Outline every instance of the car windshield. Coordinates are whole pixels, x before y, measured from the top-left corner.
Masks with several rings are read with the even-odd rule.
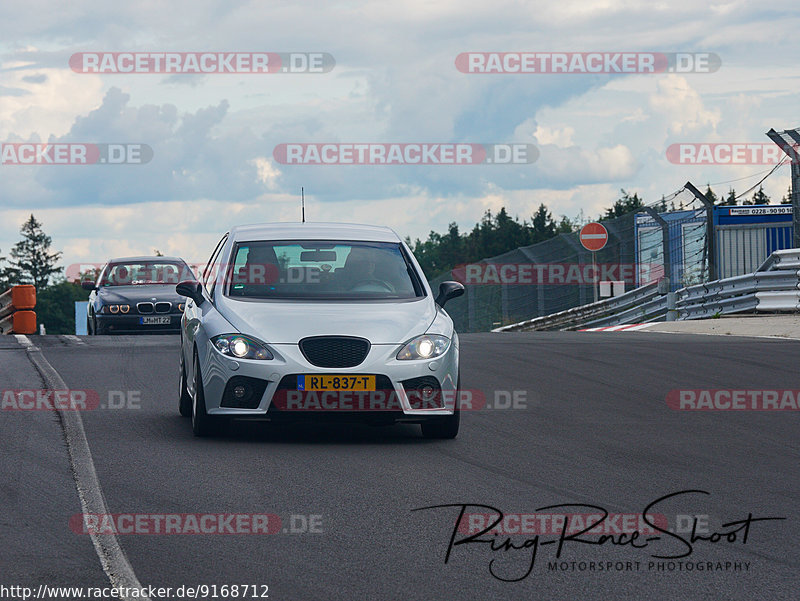
[[[418,276],[408,261],[399,243],[388,243],[325,241],[288,241],[272,242],[241,242],[235,247],[233,263],[227,271],[228,296],[237,297],[257,298],[352,300],[383,299],[407,299],[425,296]]]
[[[104,272],[99,285],[105,287],[156,284],[174,285],[184,280],[195,279],[194,275],[185,263],[148,261],[144,262],[136,262],[114,263],[109,265]]]

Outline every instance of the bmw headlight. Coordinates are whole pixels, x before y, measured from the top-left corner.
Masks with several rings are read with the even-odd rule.
[[[446,352],[450,344],[450,339],[444,336],[438,335],[430,335],[426,334],[417,337],[406,344],[397,355],[397,360],[409,360],[428,359],[440,356]]]
[[[119,305],[115,304],[105,305],[101,308],[101,313],[106,314],[116,314],[121,313],[126,314],[130,311],[130,306],[126,304]]]
[[[240,359],[272,360],[274,356],[263,344],[250,337],[239,334],[227,334],[214,337],[210,340],[215,348],[224,355]]]

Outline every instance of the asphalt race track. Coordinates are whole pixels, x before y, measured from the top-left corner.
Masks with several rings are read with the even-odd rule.
[[[188,420],[177,415],[177,336],[75,338],[54,336],[29,338],[70,389],[98,391],[101,408],[80,413],[106,505],[112,514],[275,513],[282,521],[276,534],[119,534],[117,538],[140,583],[162,587],[209,585],[268,585],[269,599],[796,599],[800,585],[798,570],[800,474],[797,411],[676,411],[665,403],[668,392],[677,389],[797,389],[800,344],[790,341],[635,332],[482,334],[462,336],[462,387],[483,393],[489,402],[516,397],[516,407],[463,411],[461,432],[455,441],[424,441],[415,425],[372,428],[367,426],[234,424],[218,439],[195,439]],[[0,584],[108,586],[109,581],[89,536],[71,530],[70,517],[82,512],[59,416],[54,411],[4,411],[0,411],[0,533]],[[598,545],[565,540],[555,569],[558,534],[541,534],[535,562],[528,576],[512,583],[529,571],[533,548],[492,550],[490,543],[457,544],[444,562],[460,507],[412,510],[435,505],[483,504],[510,514],[532,514],[549,505],[574,504],[598,506],[613,514],[640,514],[653,500],[685,490],[701,490],[666,499],[648,511],[665,516],[668,526],[688,540],[687,516],[699,515],[703,536],[737,529],[723,524],[764,517],[787,519],[750,522],[746,543],[741,528],[733,542],[696,540],[688,556],[678,559],[654,559],[685,554],[689,546],[667,533],[647,543]],[[39,389],[46,386],[21,342],[10,336],[0,339],[0,389]],[[510,540],[520,547],[535,534],[513,534]],[[559,510],[579,514],[599,511],[580,507]],[[108,408],[109,390],[113,396],[123,407]]]

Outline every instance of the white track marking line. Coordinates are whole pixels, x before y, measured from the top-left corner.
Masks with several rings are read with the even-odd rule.
[[[74,344],[81,346],[85,346],[87,344],[86,343],[75,335],[61,335],[60,338]]]
[[[29,351],[39,351],[40,349],[36,346],[28,339],[26,335],[14,334],[15,337],[18,343],[25,347]]]
[[[68,447],[73,475],[81,505],[84,514],[110,515],[94,465],[79,410],[57,410]],[[136,577],[132,567],[114,534],[98,534],[89,532],[90,536],[104,571],[108,577],[113,588],[144,588]],[[25,335],[16,335],[17,340],[27,349],[29,358],[42,377],[46,386],[53,390],[67,390],[66,384],[36,346]],[[143,596],[135,598],[144,601],[150,601],[148,597]],[[120,595],[121,599],[134,599]]]
[[[633,331],[637,331],[646,329],[655,324],[649,323],[644,324],[632,324],[613,326],[599,327],[577,330],[581,332],[598,332],[605,331],[612,332]]]

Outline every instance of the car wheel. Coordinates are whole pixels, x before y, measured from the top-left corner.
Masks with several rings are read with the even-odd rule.
[[[192,397],[188,391],[186,379],[185,368],[182,349],[181,348],[180,369],[179,398],[179,412],[182,417],[190,417],[192,414]]]
[[[454,439],[458,435],[460,424],[460,410],[459,405],[460,393],[460,376],[459,378],[456,390],[454,412],[452,415],[441,418],[436,418],[421,424],[421,429],[423,437],[429,439]]]
[[[193,386],[194,391],[191,416],[192,418],[192,427],[194,435],[201,437],[210,436],[216,433],[217,429],[217,423],[215,419],[207,414],[199,362],[198,356],[195,356],[194,363]]]

